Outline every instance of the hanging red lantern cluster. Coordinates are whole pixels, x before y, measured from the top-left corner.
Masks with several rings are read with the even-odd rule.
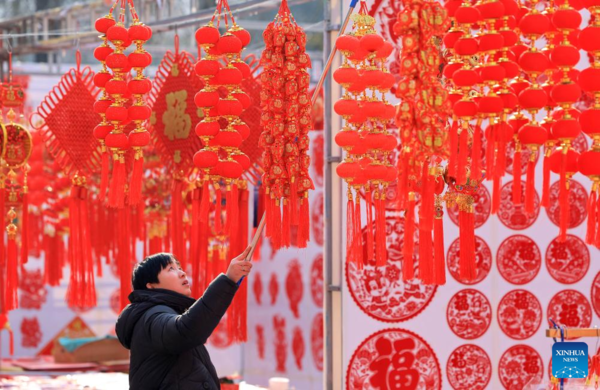
[[[296,247],[306,247],[310,234],[310,222],[308,191],[315,188],[309,175],[310,158],[308,154],[309,142],[308,132],[312,129],[311,99],[308,93],[310,78],[308,70],[311,66],[310,58],[306,52],[306,33],[296,23],[285,0],[284,0],[273,22],[268,25],[263,34],[265,45],[261,60],[263,68],[260,78],[262,87],[261,96],[262,115],[261,120],[262,133],[258,145],[264,149],[262,160],[264,172],[261,182],[265,189],[266,236],[270,238],[274,250],[291,245],[291,226],[297,227]]]
[[[249,135],[249,127],[240,119],[240,115],[250,104],[250,97],[242,91],[240,85],[243,79],[250,76],[250,68],[241,58],[242,51],[250,42],[250,34],[236,23],[226,1],[222,0],[217,4],[217,8],[210,23],[196,30],[196,41],[207,55],[196,63],[195,72],[204,82],[204,88],[194,96],[196,105],[204,111],[204,118],[195,126],[196,135],[201,139],[203,148],[194,155],[194,165],[201,171],[202,193],[200,216],[202,223],[207,224],[210,202],[210,184],[216,193],[215,214],[215,231],[230,237],[230,242],[237,242],[239,209],[238,205],[239,187],[244,185],[240,179],[245,171],[250,167],[250,160],[240,149],[240,145]],[[222,223],[222,190],[221,185],[225,186],[226,204],[227,210],[225,227]],[[222,36],[219,31],[219,22],[224,17],[226,31]],[[226,62],[224,67],[221,61]]]
[[[580,47],[587,52],[590,60],[590,67],[582,70],[579,76],[579,83],[583,91],[594,99],[591,107],[580,114],[579,121],[582,131],[592,138],[593,142],[590,150],[583,152],[578,161],[578,171],[589,178],[592,182],[592,187],[588,202],[587,214],[588,218],[585,242],[600,249],[600,201],[599,197],[600,185],[600,38],[600,1],[585,1],[584,4],[590,13],[589,25],[580,31],[578,38]]]
[[[247,183],[242,177],[251,165],[250,158],[240,150],[241,143],[250,136],[250,128],[240,117],[244,111],[250,107],[251,99],[241,88],[242,81],[251,76],[250,66],[242,60],[242,51],[250,43],[251,37],[248,31],[237,25],[226,0],[219,0],[212,21],[196,30],[196,41],[207,55],[195,64],[196,74],[204,81],[204,88],[195,95],[195,103],[203,112],[203,119],[196,125],[195,132],[202,142],[202,148],[194,155],[193,162],[200,173],[195,188],[191,191],[192,207],[192,219],[199,219],[199,224],[192,225],[194,237],[198,237],[198,243],[192,245],[194,261],[214,270],[224,267],[228,248],[230,256],[243,249],[248,241],[248,198]],[[246,326],[247,312],[245,297],[247,287],[244,283],[228,315],[228,336],[231,341],[239,342],[247,340]],[[210,237],[214,237],[217,259],[223,260],[209,265]],[[211,186],[215,194],[214,218],[210,219]],[[225,192],[226,220],[222,221],[223,192]],[[225,22],[225,33],[221,35],[219,28],[222,17]]]
[[[395,116],[395,107],[386,101],[385,95],[395,83],[395,78],[384,66],[393,49],[392,44],[384,40],[374,29],[375,19],[368,15],[366,3],[361,0],[359,13],[353,16],[354,25],[352,32],[338,37],[336,47],[344,56],[344,63],[333,74],[334,80],[345,89],[344,96],[334,104],[334,111],[344,119],[344,128],[335,136],[335,142],[347,152],[344,160],[336,169],[337,174],[348,183],[347,230],[347,262],[353,262],[358,267],[374,261],[376,266],[384,266],[387,260],[385,212],[386,190],[390,183],[396,181],[397,169],[390,163],[389,154],[396,149],[398,142],[396,136],[388,132],[388,124]],[[363,259],[363,239],[360,198],[364,189],[366,200],[366,259]],[[353,198],[352,188],[356,191]]]
[[[143,75],[143,70],[152,63],[152,56],[142,48],[150,38],[152,33],[150,28],[141,23],[134,7],[133,0],[117,0],[107,15],[97,20],[95,26],[98,32],[102,33],[103,44],[94,51],[94,55],[102,63],[103,69],[95,76],[94,83],[104,92],[94,106],[95,112],[101,115],[102,121],[93,132],[99,141],[103,150],[102,178],[99,197],[104,198],[108,182],[109,160],[106,148],[111,153],[113,161],[113,173],[110,185],[108,205],[114,208],[122,208],[125,204],[126,193],[128,193],[128,204],[137,205],[141,199],[143,168],[143,149],[150,141],[150,135],[145,127],[146,121],[150,118],[151,110],[146,104],[144,98],[151,88],[151,81]],[[126,164],[126,154],[131,151],[134,162],[130,180]],[[125,28],[125,14],[128,6],[133,21],[129,28]],[[112,15],[117,6],[121,9],[117,21]],[[126,56],[125,52],[133,43],[135,50]],[[134,75],[130,74],[131,70],[135,71]]]
[[[448,116],[451,108],[447,90],[441,83],[439,78],[441,59],[438,42],[448,28],[449,23],[446,10],[436,1],[407,1],[399,13],[393,30],[402,40],[400,79],[395,92],[400,101],[395,119],[399,130],[401,148],[398,160],[398,182],[397,201],[399,208],[405,210],[404,226],[405,230],[403,252],[403,280],[409,280],[415,278],[414,251],[414,232],[417,225],[415,209],[417,193],[420,199],[420,205],[418,217],[419,241],[419,260],[418,277],[424,284],[445,284],[442,195],[445,185],[442,176],[443,169],[440,165],[448,150],[446,128]]]

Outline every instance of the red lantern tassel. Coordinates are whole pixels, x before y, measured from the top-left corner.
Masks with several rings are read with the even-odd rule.
[[[497,176],[494,176],[492,184],[492,203],[491,212],[492,214],[496,214],[498,212],[500,204],[500,189],[502,182],[502,178]]]
[[[355,253],[355,246],[353,238],[355,234],[354,207],[352,195],[350,188],[349,187],[347,196],[348,198],[347,204],[346,225],[346,263],[357,263]]]
[[[400,209],[404,209],[407,197],[408,178],[408,174],[409,154],[402,150],[402,154],[398,161],[398,175],[397,179],[398,185],[397,208]]]
[[[143,167],[144,161],[143,152],[140,148],[140,150],[135,152],[135,158],[131,177],[129,187],[129,196],[128,200],[130,205],[137,205],[141,201],[142,193]]]
[[[597,196],[596,205],[596,221],[598,225],[597,227],[596,225],[596,235],[594,241],[594,246],[595,246],[600,249],[600,202]]]
[[[1,227],[4,228],[4,224],[6,221],[6,217],[4,212],[5,210],[5,194],[4,181],[0,185],[0,212],[2,216],[2,223]],[[0,234],[0,267],[3,267],[5,264],[5,233]]]
[[[536,164],[535,157],[535,151],[532,151],[532,156],[529,161],[527,167],[526,187],[525,192],[525,211],[531,215],[534,211],[535,185],[535,168]]]
[[[459,271],[460,277],[462,281],[471,281],[475,279],[477,275],[475,256],[474,215],[472,212],[464,211],[460,210],[459,215],[460,245]]]
[[[309,203],[308,194],[306,191],[301,198],[300,213],[300,218],[302,222],[299,226],[298,230],[297,241],[297,248],[306,248],[310,237],[310,218]]]
[[[387,261],[386,250],[386,235],[385,212],[385,208],[383,198],[383,190],[381,190],[381,196],[376,189],[375,196],[375,206],[376,214],[375,218],[376,228],[376,266],[381,267],[385,266]]]
[[[486,156],[486,168],[487,174],[490,179],[494,177],[495,155],[496,137],[497,129],[497,125],[490,125],[488,129],[489,129],[489,134],[487,139]]]
[[[482,172],[481,171],[481,137],[482,137],[480,124],[478,123],[474,128],[472,149],[471,152],[471,170],[470,177],[478,183],[481,179]]]
[[[367,191],[365,195],[366,200],[367,228],[366,232],[367,234],[367,252],[366,250],[367,255],[366,262],[370,262],[375,260],[374,253],[374,233],[375,227],[373,223],[372,206],[372,196],[371,189],[367,187]]]
[[[434,283],[438,285],[443,285],[446,283],[445,262],[444,243],[443,220],[442,216],[436,216],[434,220]]]
[[[200,206],[199,213],[199,218],[202,223],[208,223],[208,216],[210,208],[210,195],[209,180],[206,176],[203,181]]]
[[[237,183],[234,182],[231,187],[230,193],[230,200],[231,204],[227,206],[229,214],[228,217],[229,224],[230,234],[237,237],[238,228],[239,222],[239,191]],[[232,220],[229,220],[230,216]]]
[[[468,126],[467,122],[463,122],[463,127],[460,134],[459,139],[458,161],[457,172],[457,184],[464,185],[467,181],[467,163],[469,150],[468,149],[468,128],[465,126]]]
[[[598,184],[594,181],[588,202],[587,207],[588,211],[587,230],[585,240],[586,244],[592,245],[594,243],[594,239],[596,235],[596,192]]]
[[[287,198],[283,198],[283,208],[282,225],[282,229],[281,246],[285,248],[289,247],[291,242],[290,227],[291,223],[290,216],[290,202]]]
[[[570,211],[569,198],[569,185],[566,173],[566,166],[567,152],[565,148],[561,155],[560,176],[559,183],[560,187],[559,194],[560,218],[558,242],[564,242],[566,239],[567,231],[569,223],[569,215]]]
[[[541,207],[547,208],[549,204],[549,199],[550,177],[550,169],[549,158],[551,150],[550,146],[545,146],[545,151],[543,163],[543,185],[542,194]]]
[[[425,230],[431,231],[433,222],[432,219],[432,207],[431,201],[433,197],[433,190],[432,186],[433,182],[429,174],[429,166],[427,162],[424,162],[422,166],[421,187],[421,203],[419,209],[419,223],[420,229]]]
[[[267,194],[265,197],[266,201],[265,202],[265,215],[266,219],[265,234],[266,237],[271,238],[273,234],[273,228],[274,224],[273,217],[273,210],[274,200]]]
[[[124,189],[126,178],[126,169],[123,156],[114,160],[113,169],[113,175],[110,188],[109,195],[109,206],[113,208],[123,208],[124,206],[125,196]]]
[[[448,176],[456,178],[457,177],[458,149],[459,138],[458,131],[458,120],[454,120],[451,126],[450,131],[450,150],[448,162]]]
[[[215,232],[220,235],[222,228],[222,192],[219,185],[215,183],[214,187],[215,187],[216,196],[215,211]]]
[[[210,270],[209,249],[209,229],[208,224],[201,223],[199,226],[198,248],[199,258],[199,273],[200,275],[197,283],[192,285],[193,293],[193,297],[198,298],[201,296],[211,280],[209,277]]]
[[[101,162],[101,177],[100,188],[98,196],[99,200],[104,203],[109,182],[109,170],[110,156],[108,151],[104,150],[102,153]],[[104,145],[102,148],[105,149]]]
[[[522,186],[521,179],[522,175],[521,154],[522,154],[520,143],[516,143],[516,148],[513,159],[513,179],[512,193],[513,203],[516,205],[522,205]]]
[[[9,232],[7,247],[7,262],[5,300],[3,310],[7,312],[18,308],[18,270],[19,266],[18,261],[18,246],[16,242],[16,233],[10,234]]]
[[[25,265],[28,261],[29,251],[28,247],[29,225],[29,206],[27,189],[25,187],[23,190],[22,222],[21,235],[21,263]]]
[[[79,192],[82,187],[74,184],[71,188],[69,200],[69,236],[68,245],[70,268],[70,278],[67,293],[67,303],[70,308],[83,308],[81,289],[84,276],[82,256],[80,245],[81,223],[79,203]]]
[[[281,247],[281,218],[282,220],[281,210],[280,199],[273,199],[272,210],[273,220],[271,242],[273,251],[278,251]]]
[[[201,268],[199,256],[199,246],[201,239],[199,235],[200,226],[199,214],[201,199],[200,201],[201,191],[199,188],[195,188],[192,193],[191,227],[190,242],[190,249],[189,260],[192,270],[192,279],[191,284],[193,297],[199,297],[198,292],[199,294],[198,288],[200,284],[200,272]]]
[[[295,226],[299,226],[298,208],[298,204],[297,185],[294,178],[292,178],[290,189],[290,195],[289,199],[291,216],[291,224]]]
[[[424,284],[433,284],[434,280],[433,273],[432,242],[431,231],[427,230],[419,229],[419,276]]]
[[[91,249],[91,242],[89,233],[90,229],[87,202],[87,190],[84,186],[79,192],[79,196],[78,205],[80,209],[80,221],[81,231],[79,235],[81,240],[79,244],[81,249],[82,261],[84,269],[84,278],[83,282],[84,286],[82,298],[84,307],[88,308],[95,307],[97,303],[94,273],[94,264]],[[102,276],[102,270],[100,264],[99,275]]]
[[[404,232],[403,262],[403,279],[405,282],[414,278],[414,265],[413,261],[414,241],[415,222],[414,218],[415,196],[413,192],[409,192],[408,205],[406,210]]]
[[[238,252],[241,253],[245,250],[248,245],[249,235],[249,192],[247,188],[243,188],[239,193],[239,243]]]
[[[363,254],[363,238],[361,216],[360,195],[358,189],[355,195],[356,203],[355,201],[354,222],[354,234],[353,238],[354,248],[354,252],[355,260],[357,264],[359,269],[363,269],[364,265]]]

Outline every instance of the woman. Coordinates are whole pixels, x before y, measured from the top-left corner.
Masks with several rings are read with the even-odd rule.
[[[249,248],[231,261],[226,274],[219,275],[208,287],[202,297],[197,300],[191,298],[190,284],[178,261],[170,254],[162,253],[149,256],[135,267],[132,278],[133,290],[129,297],[131,304],[126,307],[120,315],[116,324],[116,333],[122,345],[131,350],[129,381],[131,390],[172,389],[220,389],[218,377],[207,350],[204,345],[231,303],[241,278],[249,274],[253,264],[249,261],[245,261]]]

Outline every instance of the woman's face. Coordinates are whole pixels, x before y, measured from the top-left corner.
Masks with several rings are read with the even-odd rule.
[[[158,274],[158,283],[148,283],[147,286],[148,289],[158,288],[170,290],[187,296],[191,296],[191,288],[185,273],[180,266],[174,259]]]

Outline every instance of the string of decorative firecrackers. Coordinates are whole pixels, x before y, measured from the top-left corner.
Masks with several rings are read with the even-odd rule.
[[[151,90],[151,81],[143,75],[143,70],[151,64],[152,56],[142,47],[150,38],[152,34],[150,27],[144,25],[140,20],[135,10],[133,0],[116,0],[107,15],[96,20],[95,27],[102,35],[102,45],[94,50],[94,55],[102,63],[102,70],[96,74],[94,81],[96,86],[102,90],[100,98],[94,105],[94,111],[100,115],[102,120],[93,132],[102,148],[102,173],[99,197],[103,200],[109,185],[110,157],[113,161],[112,174],[108,191],[108,207],[122,209],[126,204],[137,205],[141,199],[143,168],[143,149],[150,141],[150,135],[145,126],[151,114],[151,109],[145,104],[145,95]],[[126,154],[132,153],[133,165],[129,179]],[[128,29],[125,25],[125,15],[128,7],[133,21]],[[124,53],[133,43],[136,47],[129,55]],[[117,20],[112,13],[118,8],[120,12]],[[133,76],[131,70],[136,71]]]
[[[200,224],[196,229],[201,240],[196,253],[200,264],[211,265],[207,268],[216,271],[214,258],[224,258],[227,252],[222,243],[228,242],[229,253],[236,251],[242,251],[247,243],[247,216],[239,214],[248,212],[247,182],[241,177],[250,166],[250,159],[240,149],[241,144],[249,135],[250,129],[239,117],[251,103],[249,96],[241,88],[242,79],[250,76],[250,67],[241,58],[242,51],[251,42],[250,34],[236,23],[227,1],[220,0],[210,22],[196,31],[196,41],[207,55],[196,63],[196,73],[204,82],[204,88],[194,96],[196,105],[203,110],[204,116],[195,129],[196,135],[202,140],[202,148],[194,156],[194,165],[200,171],[193,197],[196,205],[195,211]],[[228,315],[227,330],[229,339],[234,342],[242,342],[247,340],[247,328],[246,324],[247,312],[246,302],[247,286],[243,285],[239,290]],[[213,245],[213,257],[209,259],[208,248],[212,245],[207,241],[212,201],[211,188],[214,193],[214,224],[212,228],[215,233],[217,246]],[[219,29],[222,18],[224,22],[225,33],[221,34]],[[226,207],[225,220],[223,223],[223,199]]]
[[[306,51],[306,33],[296,22],[288,7],[287,1],[283,0],[276,16],[263,33],[265,48],[261,57],[262,72],[260,76],[262,90],[260,95],[262,112],[261,121],[262,132],[258,144],[263,150],[262,161],[264,172],[262,176],[265,200],[266,234],[270,239],[273,250],[292,245],[302,248],[306,247],[310,234],[310,221],[308,191],[315,188],[309,174],[310,161],[308,132],[312,129],[311,101],[308,91],[310,83],[310,75],[307,69],[311,67],[310,59]],[[292,227],[296,227],[297,233],[292,241]]]
[[[400,148],[397,163],[398,172],[396,205],[404,211],[403,280],[411,280],[417,276],[425,284],[445,284],[445,266],[443,236],[443,193],[445,186],[441,162],[448,157],[447,133],[446,126],[451,107],[446,88],[440,81],[440,67],[441,63],[440,42],[450,23],[446,11],[437,1],[405,1],[394,25],[394,31],[403,43],[400,55],[400,77],[395,93],[400,100],[395,119],[399,130]],[[418,251],[419,265],[418,274],[414,273],[415,235],[417,226],[419,242]],[[420,202],[417,225],[415,208],[418,196]]]

